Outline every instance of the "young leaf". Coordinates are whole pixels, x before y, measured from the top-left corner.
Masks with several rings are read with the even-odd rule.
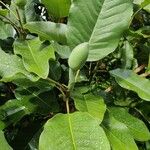
[[[4,136],[4,134],[1,130],[0,132],[0,141],[1,139],[0,143],[0,147],[4,150],[13,150],[9,145],[6,140]]]
[[[72,47],[74,47],[79,44],[85,42],[89,42],[90,51],[88,60],[91,61],[99,60],[115,50],[121,37],[123,32],[128,28],[128,26],[132,13],[133,13],[132,2],[131,0],[123,0],[125,1],[117,0],[111,0],[113,1],[107,0],[79,0],[77,1],[73,1],[70,11],[68,23],[68,32],[67,36],[68,44]]]
[[[47,22],[42,21],[38,22],[30,22],[25,25],[24,24],[24,28],[28,29],[31,33],[35,33],[38,34],[41,39],[45,40],[49,40],[49,41],[53,40],[63,44],[66,43],[66,34],[67,26],[64,24],[51,22],[49,21]]]
[[[75,112],[77,113],[69,114],[58,114],[47,122],[44,127],[44,131],[42,133],[40,137],[39,146],[39,150],[59,150],[66,149],[70,150],[74,149],[79,150],[77,149],[88,150],[95,150],[99,149],[104,150],[110,150],[110,148],[109,143],[103,130],[99,125],[99,123],[92,117],[87,113],[83,112]]]
[[[70,6],[71,2],[71,0],[47,0],[49,1],[45,0],[41,0],[42,2],[46,7],[49,13],[49,15],[51,15],[57,18],[60,18],[68,16]]]
[[[105,131],[106,135],[108,138],[110,142],[112,149],[113,150],[138,150],[137,146],[129,130],[125,124],[120,122],[116,120],[113,116],[109,115],[110,116],[106,116],[109,118],[105,118],[103,125],[103,127]]]
[[[118,108],[112,107],[111,109],[110,107],[110,112],[116,120],[117,120],[123,123],[127,126],[134,138],[135,139],[139,141],[148,141],[150,138],[150,133],[147,128],[145,124],[140,120],[134,117],[127,112],[128,111],[122,108]]]
[[[117,70],[113,70],[109,72],[115,77],[115,78],[117,82],[120,86],[129,90],[131,90],[135,92],[139,95],[139,97],[147,101],[150,101],[150,82],[149,80],[142,77],[141,77],[135,73],[131,70],[115,69]]]
[[[0,64],[0,76],[2,77],[1,81],[9,82],[13,80],[18,78],[22,78],[23,74],[24,75],[29,79],[35,81],[39,79],[35,76],[34,76],[28,72],[26,70],[23,65],[23,63],[22,61],[19,57],[15,55],[11,55],[6,53],[0,49],[0,57],[1,55]]]
[[[80,111],[85,112],[87,112],[95,118],[99,120],[100,121],[99,123],[103,120],[104,114],[106,110],[106,106],[102,97],[91,94],[93,93],[83,94],[81,92],[79,88],[78,90],[73,92],[73,96],[72,96],[74,100],[76,108]]]
[[[40,77],[45,79],[46,78],[47,78],[49,71],[49,59],[55,59],[54,49],[50,46],[47,46],[43,45],[41,41],[37,38],[35,38],[35,39],[23,41],[16,41],[14,44],[14,49],[15,53],[21,55],[22,57],[25,68],[30,72],[32,72],[36,74]]]

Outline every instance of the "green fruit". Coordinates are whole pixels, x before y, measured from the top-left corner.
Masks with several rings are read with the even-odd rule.
[[[86,61],[89,53],[89,46],[88,42],[84,42],[86,43],[83,43],[75,47],[71,53],[69,57],[68,63],[70,68],[73,70],[77,71],[78,70],[82,68]]]
[[[15,4],[19,7],[20,7],[20,8],[25,6],[26,4],[26,0],[15,0]]]

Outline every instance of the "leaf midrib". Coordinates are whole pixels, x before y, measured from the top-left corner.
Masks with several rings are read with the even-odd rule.
[[[99,20],[99,17],[101,13],[103,6],[105,2],[105,0],[104,0],[102,4],[101,5],[101,6],[97,19],[93,29],[89,40],[89,45],[91,42],[91,38],[92,40],[93,35],[95,32],[95,28]]]
[[[73,145],[73,149],[76,150],[77,150],[74,137],[73,134],[73,132],[72,127],[70,114],[68,112],[67,116],[68,114],[68,118],[69,128],[70,132]]]

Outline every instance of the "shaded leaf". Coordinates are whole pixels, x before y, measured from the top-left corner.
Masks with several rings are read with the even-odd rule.
[[[54,80],[57,81],[61,78],[61,67],[59,62],[55,61],[50,61],[49,66],[50,66],[49,73],[49,77]]]
[[[85,0],[80,0],[76,1],[73,1],[72,5],[71,5],[68,23],[68,32],[67,37],[68,43],[71,47],[75,47],[77,45],[84,42],[88,42],[89,40],[89,56],[88,60],[93,61],[98,60],[106,56],[117,48],[118,44],[123,32],[128,28],[128,26],[131,16],[133,12],[132,7],[132,1],[130,0],[126,0],[122,1],[118,0],[101,0],[103,1],[97,0]]]
[[[22,103],[26,106],[29,113],[34,113],[47,114],[49,112],[58,112],[59,110],[57,99],[57,94],[56,96],[55,91],[51,91],[50,92],[51,88],[50,86],[49,89],[47,87],[42,89],[39,89],[35,87],[25,88],[27,87],[23,87],[16,89],[15,94],[16,98],[21,101],[23,101],[20,103]]]
[[[130,131],[130,132],[134,138],[135,139],[139,141],[148,141],[150,138],[150,133],[147,128],[145,124],[140,120],[134,117],[127,112],[128,111],[122,108],[120,108],[116,107],[118,108],[112,107],[114,108],[110,108],[110,112],[114,117],[117,120],[123,123],[127,126]]]
[[[131,68],[133,64],[134,56],[133,49],[131,45],[127,40],[126,42],[125,40],[124,45],[121,50],[122,60],[121,58],[122,63],[122,67],[125,69],[130,69]]]
[[[21,55],[22,57],[25,68],[30,72],[32,72],[36,74],[40,77],[45,79],[46,78],[47,78],[49,70],[49,59],[55,59],[54,49],[50,46],[51,45],[47,46],[43,45],[41,41],[37,38],[36,38],[32,40],[20,41],[16,41],[14,44],[14,49],[15,53]]]
[[[30,22],[25,25],[24,28],[28,29],[31,33],[35,33],[38,34],[41,39],[45,40],[49,40],[49,41],[53,40],[58,42],[61,43],[66,43],[66,37],[65,33],[66,35],[67,26],[65,24],[50,22],[51,21],[43,22],[45,21],[41,21],[39,22]]]
[[[75,112],[77,113],[69,114],[59,114],[54,117],[47,122],[44,127],[44,131],[42,133],[40,137],[39,148],[39,150],[50,150],[48,149],[56,150],[65,149],[67,148],[68,150],[77,149],[88,150],[95,149],[110,150],[109,143],[103,130],[99,125],[99,123],[94,119],[89,114],[81,112]]]
[[[139,97],[145,100],[150,101],[150,82],[149,80],[142,77],[141,77],[135,73],[131,70],[115,69],[117,70],[113,70],[109,72],[115,77],[115,78],[117,82],[120,86],[129,90],[131,90],[135,92],[139,95]]]
[[[54,49],[59,55],[62,59],[66,59],[69,58],[69,57],[71,53],[71,48],[70,50],[69,46],[57,44],[59,43],[55,42],[54,42],[50,45],[52,45]]]

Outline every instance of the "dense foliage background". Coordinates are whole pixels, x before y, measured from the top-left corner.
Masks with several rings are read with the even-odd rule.
[[[137,150],[150,150],[150,65],[150,0],[64,0],[2,0],[0,4],[0,149],[7,150],[34,150],[38,149],[43,150],[58,150],[62,149],[67,150]]]

